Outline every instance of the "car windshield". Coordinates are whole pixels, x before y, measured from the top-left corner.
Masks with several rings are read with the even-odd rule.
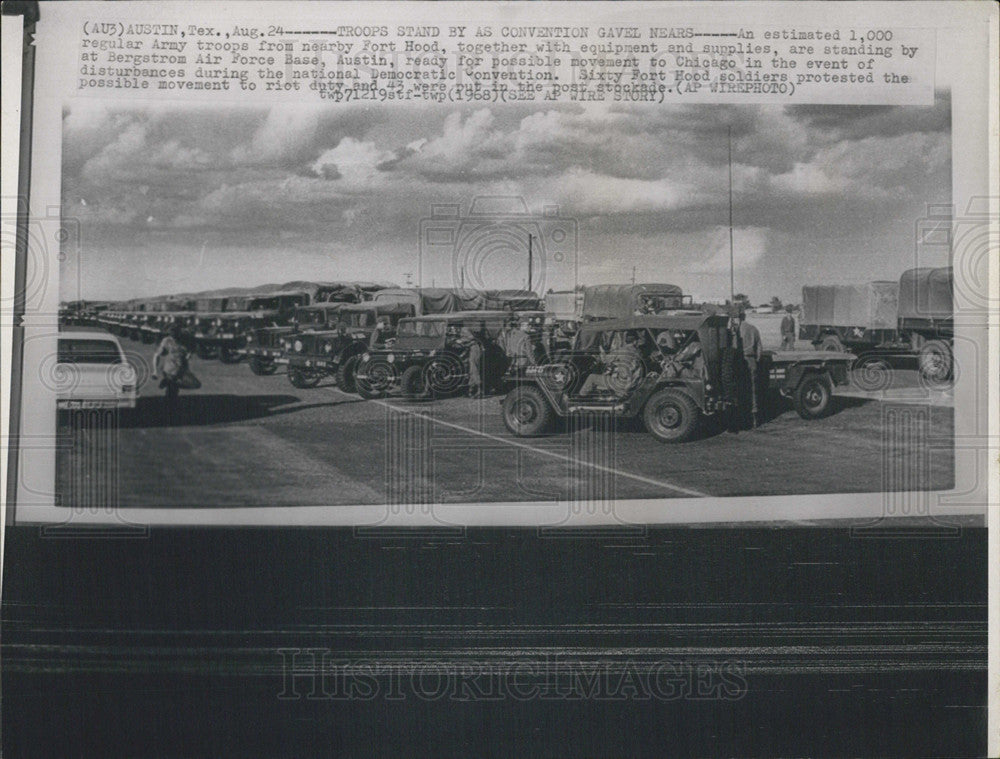
[[[121,354],[116,343],[108,340],[92,339],[73,339],[61,338],[58,343],[58,362],[70,364],[102,364],[107,365],[123,363]]]

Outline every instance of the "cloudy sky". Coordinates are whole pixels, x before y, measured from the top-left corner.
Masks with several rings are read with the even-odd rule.
[[[757,303],[776,296],[797,303],[804,284],[894,279],[914,262],[914,227],[928,204],[950,203],[950,99],[941,92],[933,107],[777,106],[601,107],[412,107],[278,106],[262,109],[113,105],[74,101],[64,108],[63,214],[81,220],[82,257],[63,263],[63,298],[122,298],[299,279],[359,279],[430,284],[517,287],[525,284],[527,234],[535,234],[535,289],[631,280],[676,283],[700,299],[725,298],[729,290],[727,132],[732,127],[736,287]]]

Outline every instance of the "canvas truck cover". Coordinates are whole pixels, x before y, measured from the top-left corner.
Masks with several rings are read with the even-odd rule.
[[[563,291],[561,292],[547,292],[544,297],[544,306],[545,312],[560,320],[576,320],[582,317],[582,311],[579,305],[582,300],[582,294],[575,291]]]
[[[584,288],[583,316],[591,318],[626,318],[632,315],[640,305],[644,296],[663,296],[676,300],[675,308],[681,306],[682,288],[669,284],[637,284],[635,285],[600,285]]]
[[[895,329],[897,325],[897,311],[899,288],[897,282],[876,281],[858,285],[831,285],[803,286],[802,291],[802,308],[801,325],[843,327],[863,327],[867,329]]]
[[[953,282],[952,266],[940,268],[918,268],[905,271],[899,280],[899,317],[904,318],[950,318],[953,314],[953,302],[952,298]]]
[[[445,313],[450,313],[461,309],[461,303],[454,290],[442,288],[391,288],[377,291],[374,295],[373,302],[378,303],[408,303],[413,305],[417,313],[423,315]]]

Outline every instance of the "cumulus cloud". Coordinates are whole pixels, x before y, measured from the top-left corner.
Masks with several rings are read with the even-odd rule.
[[[74,101],[63,112],[63,204],[87,225],[90,239],[149,241],[149,234],[169,234],[177,246],[210,239],[239,248],[249,242],[287,252],[290,245],[311,251],[331,240],[349,250],[380,250],[393,262],[414,255],[421,221],[436,203],[459,204],[466,213],[474,196],[509,195],[523,197],[534,214],[550,204],[577,222],[582,244],[590,240],[597,256],[642,254],[655,268],[661,246],[670,246],[677,265],[709,278],[728,260],[728,165],[731,134],[738,258],[745,269],[761,268],[801,250],[842,245],[847,228],[855,240],[907,229],[922,203],[948,201],[950,190],[950,103],[945,92],[932,107],[760,106],[603,107],[557,106],[374,109],[324,106],[256,108],[119,107]]]

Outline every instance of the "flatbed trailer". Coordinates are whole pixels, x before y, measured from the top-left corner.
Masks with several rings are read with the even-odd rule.
[[[835,387],[850,384],[850,370],[857,356],[847,352],[804,350],[780,351],[763,351],[759,367],[759,380],[762,384],[766,380],[768,389],[777,391],[781,396],[789,399],[801,417],[807,419],[820,418],[830,412]]]

